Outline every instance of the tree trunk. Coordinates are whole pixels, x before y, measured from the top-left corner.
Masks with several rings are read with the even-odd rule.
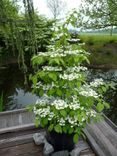
[[[111,26],[110,32],[110,36],[114,35],[113,34],[113,26]]]

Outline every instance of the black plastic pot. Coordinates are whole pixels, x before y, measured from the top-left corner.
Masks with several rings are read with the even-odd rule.
[[[74,148],[75,143],[74,145],[73,138],[73,134],[68,135],[70,134],[61,133],[63,134],[57,133],[54,131],[51,132],[49,132],[47,136],[47,139],[49,143],[53,145],[55,153],[57,151],[67,150],[70,151]]]

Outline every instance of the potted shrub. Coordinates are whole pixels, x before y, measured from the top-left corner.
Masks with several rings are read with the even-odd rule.
[[[54,32],[52,41],[52,45],[48,48],[48,52],[40,52],[32,58],[33,65],[40,68],[35,74],[30,77],[33,83],[33,92],[39,95],[39,99],[33,107],[33,110],[35,114],[35,123],[48,130],[52,139],[51,142],[54,146],[56,150],[66,149],[70,150],[74,147],[73,141],[75,144],[78,140],[79,136],[83,134],[83,129],[86,125],[86,123],[94,119],[96,120],[100,117],[99,113],[106,107],[109,108],[109,106],[104,100],[102,94],[109,88],[110,84],[105,84],[102,79],[97,79],[92,81],[88,83],[86,78],[86,74],[87,68],[83,66],[85,62],[89,63],[88,57],[89,53],[84,50],[78,45],[72,44],[71,46],[68,40],[70,36],[68,29],[69,22],[73,27],[76,23],[77,18],[75,10],[66,20],[63,24],[54,27]],[[93,109],[94,105],[97,111],[97,112]],[[70,140],[69,142],[68,137]]]

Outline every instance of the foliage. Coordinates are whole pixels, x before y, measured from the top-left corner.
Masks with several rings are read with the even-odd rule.
[[[117,26],[117,1],[115,0],[92,0],[94,1],[88,0],[83,0],[82,6],[79,12],[81,20],[82,25],[86,28],[90,29],[95,28],[93,29],[107,28],[111,28],[110,34],[112,35],[112,31],[114,26]]]
[[[105,34],[90,34],[84,33],[86,34],[82,34],[79,36],[82,42],[87,43],[85,44],[90,45],[91,42],[92,44],[93,45],[99,45],[101,47],[107,44],[112,43],[117,43],[117,35],[110,36]]]
[[[41,52],[33,57],[32,60],[34,66],[41,65],[41,67],[34,75],[29,77],[33,83],[33,91],[40,97],[37,101],[33,108],[33,110],[36,116],[36,125],[39,125],[43,127],[47,127],[49,131],[55,131],[58,133],[63,133],[74,134],[74,142],[77,142],[78,138],[82,133],[82,129],[86,126],[86,123],[93,119],[96,120],[99,118],[99,114],[105,108],[109,108],[109,105],[103,99],[103,93],[112,86],[109,84],[105,84],[102,79],[96,79],[91,82],[87,82],[86,76],[86,72],[87,68],[83,66],[84,61],[89,63],[88,58],[89,53],[84,50],[78,45],[72,44],[71,46],[68,41],[70,39],[70,35],[68,29],[68,25],[71,24],[75,26],[77,19],[77,13],[75,12],[71,13],[63,24],[59,24],[54,28],[55,32],[54,32],[52,41],[53,45],[49,46],[48,50],[49,51],[45,53]],[[96,109],[99,113],[95,113],[97,112],[92,109],[95,103]]]
[[[19,9],[17,2],[18,1],[8,0],[2,0],[0,4],[0,19],[1,23],[0,28],[0,50],[1,56],[7,55],[11,56],[15,55],[18,56],[20,64],[22,61],[23,66],[25,66],[25,57],[26,59],[28,55],[29,59],[32,55],[32,54],[37,53],[38,50],[45,51],[46,49],[46,47],[49,43],[51,36],[52,33],[51,28],[53,21],[49,20],[48,20],[44,17],[39,15],[35,12],[33,7],[33,3],[31,3],[31,0],[24,0],[24,8],[25,12],[23,13],[20,12]]]

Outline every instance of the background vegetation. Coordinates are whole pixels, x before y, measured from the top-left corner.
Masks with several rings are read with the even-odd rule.
[[[91,63],[92,66],[96,68],[117,68],[117,35],[110,36],[105,34],[101,34],[100,36],[100,34],[96,35],[92,34],[82,34],[84,35],[80,35],[81,42],[83,42],[86,44],[83,47],[91,53],[90,59]]]

